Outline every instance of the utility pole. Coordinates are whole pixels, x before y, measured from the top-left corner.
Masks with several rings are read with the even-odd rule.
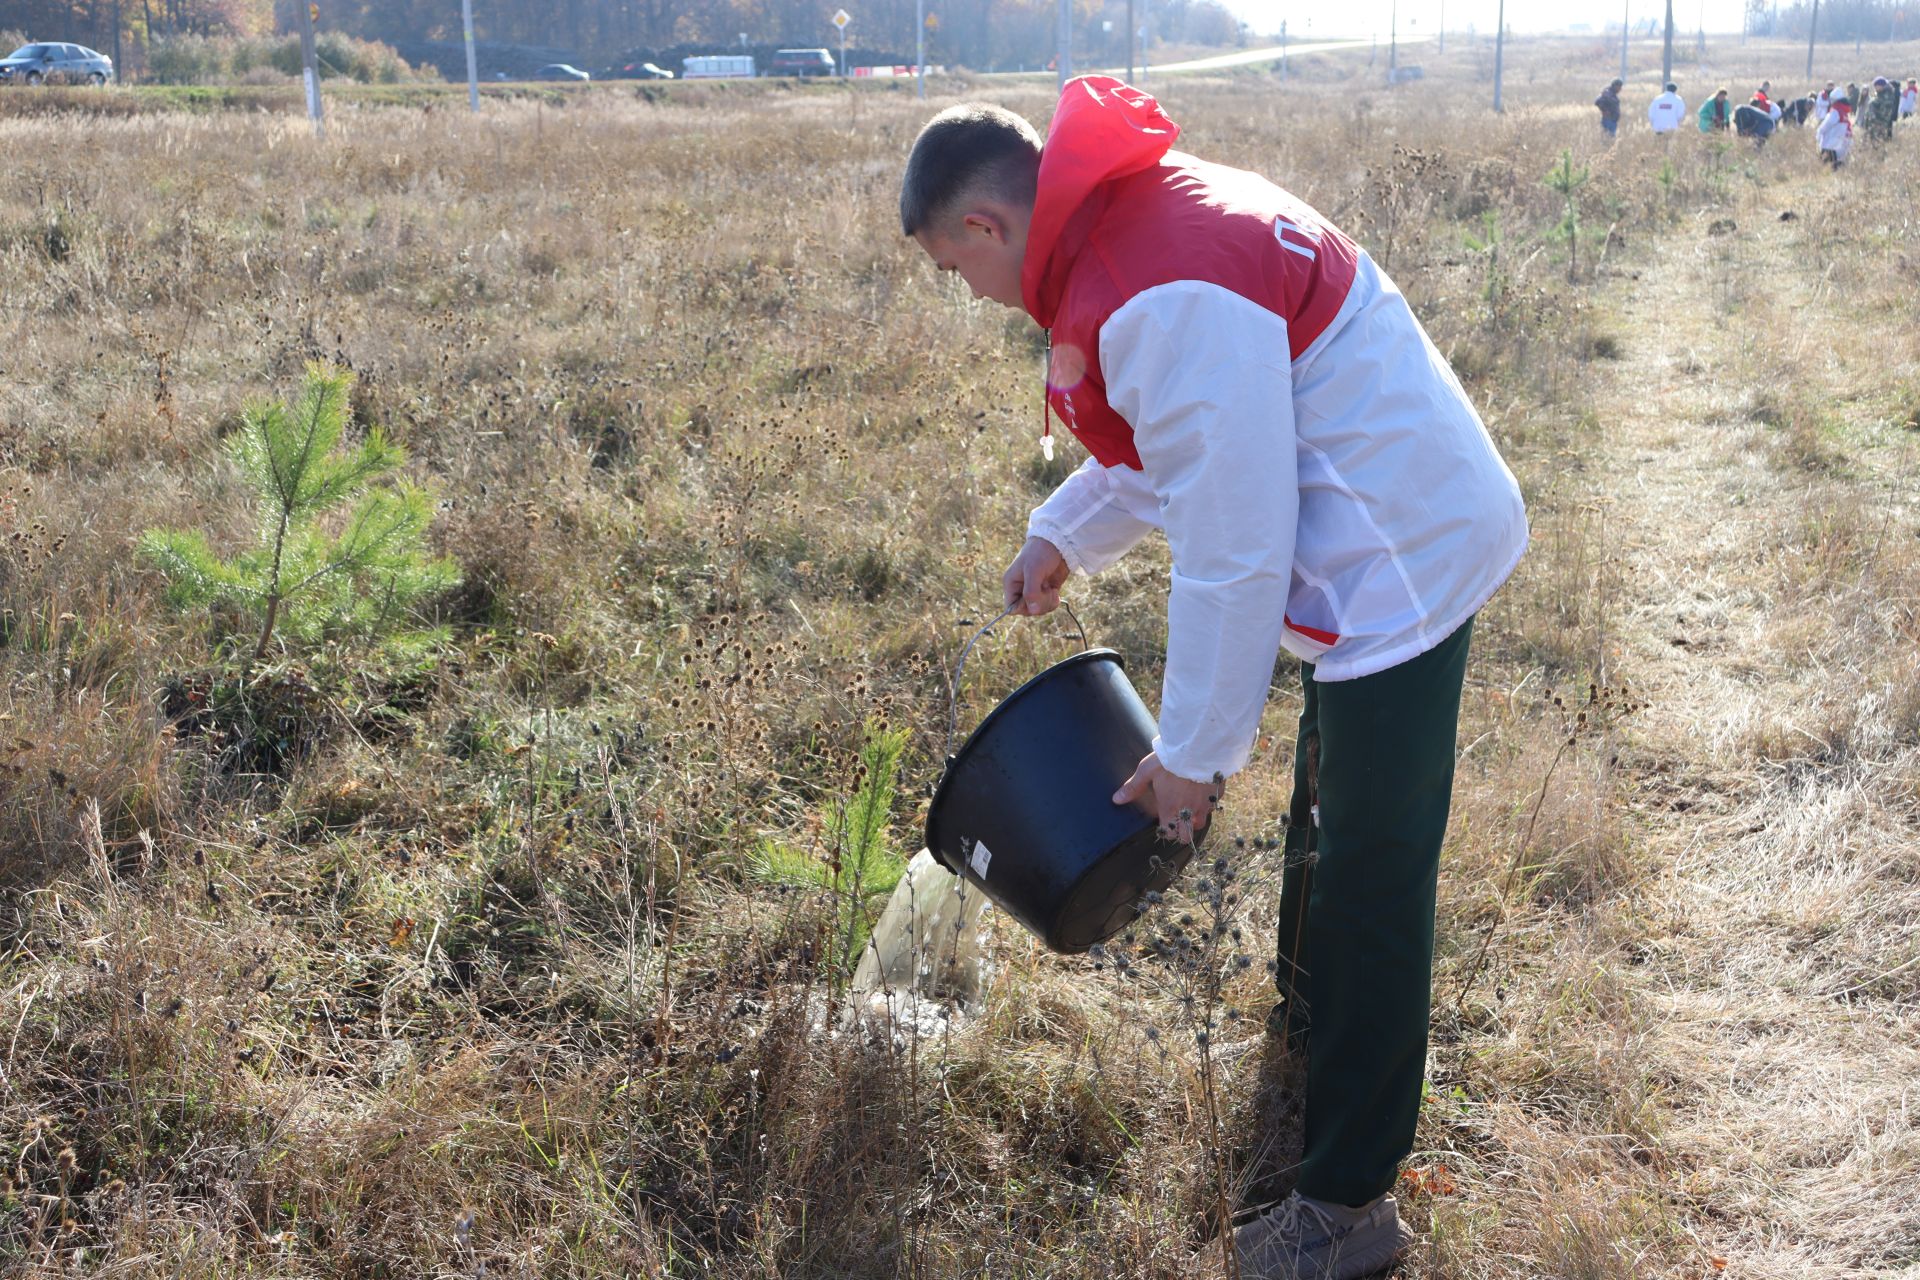
[[[462,0],[462,10],[465,50],[469,87],[470,109],[477,114],[480,109],[478,90],[477,63],[473,17],[472,12],[472,0]]]
[[[916,66],[917,96],[923,100],[925,96],[925,25],[924,0],[916,0]]]
[[[1627,80],[1629,73],[1629,50],[1630,12],[1631,0],[1623,0],[1623,17],[1620,62],[1620,73],[1619,77],[1623,83]]]
[[[303,3],[298,6],[301,20],[301,45],[308,112],[317,138],[324,138],[325,132],[320,91],[315,31],[318,9],[317,3]]]
[[[1127,23],[1128,65],[1127,81],[1130,85],[1134,81],[1135,69],[1136,30],[1134,8],[1134,0],[1127,0]],[[1284,33],[1284,21],[1282,25]]]
[[[1141,14],[1139,30],[1140,46],[1140,66],[1139,70],[1141,84],[1146,82],[1150,57],[1150,16],[1151,0],[1141,0]]]
[[[1445,0],[1440,0],[1439,13],[1439,32],[1436,56],[1444,56],[1445,50],[1445,34],[1446,30],[1445,17]]]
[[[1280,78],[1284,81],[1288,76],[1287,55],[1288,38],[1287,29],[1287,22],[1283,19],[1280,26],[1280,33],[1282,53],[1280,63]]]
[[[1072,24],[1072,0],[1060,0],[1058,25],[1057,50],[1058,89],[1063,92],[1067,82],[1072,77],[1071,62]]]
[[[1497,20],[1494,76],[1493,110],[1500,115],[1504,111],[1502,97],[1503,61],[1505,27],[1504,18],[1504,0],[1499,0]]]
[[[1666,6],[1663,53],[1662,87],[1672,82],[1673,44],[1675,25],[1673,10],[1673,0],[1666,0]]]
[[[1390,40],[1388,78],[1388,82],[1390,86],[1397,83],[1397,0],[1395,0],[1390,7]]]
[[[1806,77],[1811,80],[1813,72],[1814,53],[1819,4],[1819,0],[1813,0],[1809,29],[1808,50],[1806,68]]]

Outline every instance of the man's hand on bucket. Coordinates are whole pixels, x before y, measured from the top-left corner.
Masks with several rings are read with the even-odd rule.
[[[1044,538],[1029,537],[1003,577],[1003,605],[1020,616],[1041,616],[1053,611],[1060,604],[1060,589],[1072,572],[1059,550]]]
[[[1209,823],[1214,808],[1224,790],[1224,781],[1219,778],[1206,782],[1197,782],[1171,774],[1161,764],[1156,753],[1150,752],[1140,763],[1132,775],[1112,797],[1116,805],[1130,804],[1150,792],[1162,837],[1173,841],[1191,844]]]

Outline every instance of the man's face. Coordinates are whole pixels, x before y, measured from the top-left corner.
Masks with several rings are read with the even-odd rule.
[[[988,299],[1017,310],[1024,307],[1021,286],[1027,218],[1023,212],[996,206],[981,208],[916,232],[913,237],[939,270],[958,272],[977,298]]]

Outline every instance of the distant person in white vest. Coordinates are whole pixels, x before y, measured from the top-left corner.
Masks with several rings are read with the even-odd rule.
[[[1920,105],[1920,81],[1910,77],[1900,97],[1899,113],[1902,120],[1913,116]]]
[[[1647,113],[1650,125],[1655,134],[1668,134],[1677,131],[1686,117],[1686,106],[1674,83],[1668,83],[1662,93],[1654,98],[1649,105]]]
[[[1816,142],[1822,159],[1836,169],[1848,161],[1853,141],[1852,104],[1844,93],[1836,93],[1832,98],[1827,114],[1823,117],[1816,131]]]

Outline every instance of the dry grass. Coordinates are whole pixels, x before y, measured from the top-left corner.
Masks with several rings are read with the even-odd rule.
[[[13,304],[0,319],[0,872],[5,888],[0,1125],[15,1152],[0,1205],[0,1253],[15,1274],[238,1275],[1196,1276],[1219,1269],[1220,1214],[1285,1192],[1298,1119],[1293,1066],[1263,1040],[1273,854],[1297,696],[1284,678],[1222,831],[1242,936],[1193,963],[1062,961],[1003,923],[980,1005],[933,1038],[839,1030],[824,1016],[831,901],[767,888],[752,873],[764,837],[831,857],[820,805],[846,793],[869,719],[913,729],[894,838],[907,845],[945,742],[945,672],[1034,502],[1070,463],[1038,462],[1033,333],[939,278],[899,241],[891,207],[899,160],[925,110],[902,92],[733,93],[694,87],[491,103],[486,117],[369,102],[336,111],[325,145],[282,114],[0,115],[7,148],[48,160],[0,198],[0,262]],[[1832,176],[1797,134],[1764,153],[1633,133],[1603,152],[1585,105],[1614,64],[1597,46],[1519,48],[1505,119],[1481,113],[1478,46],[1391,97],[1360,82],[1354,58],[1305,59],[1287,86],[1255,73],[1159,85],[1194,150],[1265,169],[1353,229],[1385,260],[1469,384],[1531,499],[1536,549],[1480,623],[1442,901],[1431,1090],[1404,1204],[1425,1238],[1400,1275],[1470,1276],[1883,1275],[1920,1252],[1911,1086],[1920,980],[1920,681],[1916,681],[1915,400],[1911,137]],[[130,548],[154,524],[238,534],[249,516],[218,439],[248,397],[285,390],[309,357],[353,366],[361,422],[385,422],[444,501],[435,536],[466,577],[439,609],[455,640],[434,663],[396,669],[341,654],[288,655],[223,719],[183,711],[214,676],[212,620],[171,615]],[[1164,643],[1159,551],[1076,589],[1083,620],[1153,688]],[[1011,630],[970,663],[964,721],[1075,639],[1054,623]],[[1545,168],[1564,146],[1592,168],[1578,283],[1568,287]],[[1138,942],[1206,910],[1195,872]],[[1794,54],[1753,45],[1745,74],[1788,80]],[[1038,117],[1042,87],[975,86]]]

